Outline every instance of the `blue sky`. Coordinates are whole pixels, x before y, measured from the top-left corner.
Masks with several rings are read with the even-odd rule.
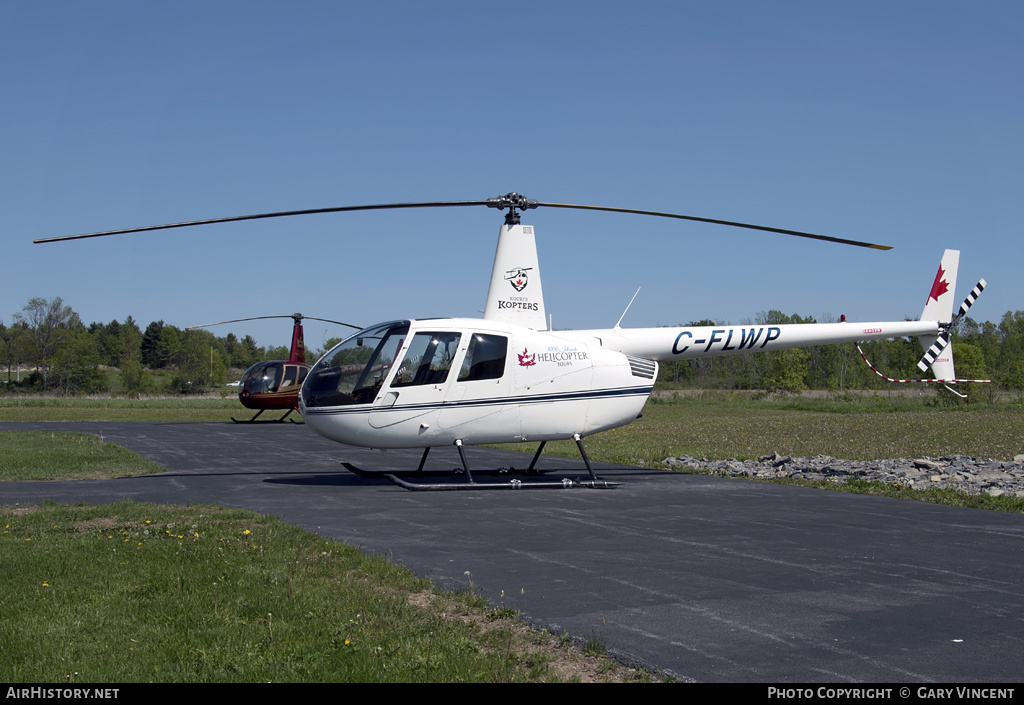
[[[669,325],[706,318],[739,324],[765,310],[858,320],[895,320],[919,315],[944,248],[962,249],[958,299],[982,276],[990,285],[971,315],[996,322],[1008,310],[1024,309],[1020,270],[1024,193],[1024,5],[1019,2],[376,2],[2,2],[0,6],[0,225],[5,263],[0,281],[0,319],[7,324],[32,296],[61,297],[88,321],[161,320],[179,327],[236,318],[296,312],[362,324],[405,317],[480,315],[501,215],[484,207],[309,216],[42,245],[35,238],[262,212],[374,203],[483,199],[515,190],[537,200],[668,211],[892,244],[886,253],[716,226],[617,214],[539,209],[523,218],[536,228],[548,311],[559,328],[610,327],[641,286],[623,326]],[[214,330],[252,335],[263,345],[288,344],[289,322],[258,321]],[[306,329],[309,346],[345,330],[311,323]]]

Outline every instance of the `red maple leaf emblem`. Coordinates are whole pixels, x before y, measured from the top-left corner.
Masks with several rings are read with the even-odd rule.
[[[944,281],[945,271],[940,265],[931,289],[929,296],[929,300],[934,299],[937,301],[939,297],[948,292],[949,288],[948,282]]]
[[[521,366],[527,367],[531,366],[536,365],[535,354],[529,354],[527,349],[524,348],[523,354],[518,354],[519,364]]]

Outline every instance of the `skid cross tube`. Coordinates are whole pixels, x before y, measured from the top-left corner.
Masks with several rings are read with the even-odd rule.
[[[278,419],[270,419],[260,422],[256,419],[267,409],[260,409],[253,417],[248,420],[241,420],[231,417],[231,420],[236,423],[246,424],[249,423],[279,423],[284,422],[287,418],[296,409],[291,409],[286,412],[285,415]],[[290,420],[291,423],[304,423],[300,421],[298,422]]]
[[[596,476],[589,458],[584,449],[580,435],[576,434],[574,438],[590,476],[590,481],[569,478],[541,481],[524,481],[515,476],[543,476],[551,471],[537,470],[536,465],[546,444],[542,442],[534,455],[528,469],[518,471],[514,468],[477,471],[477,475],[494,476],[510,476],[506,481],[478,482],[474,480],[465,454],[464,445],[460,439],[454,443],[459,453],[462,468],[449,471],[423,470],[430,448],[425,448],[418,467],[415,471],[392,472],[363,470],[348,462],[341,463],[348,470],[361,477],[386,479],[402,488],[415,491],[441,491],[517,489],[567,489],[583,487],[597,489],[611,489],[617,487],[620,483],[601,480]],[[413,476],[421,478],[457,475],[460,471],[465,473],[467,482],[414,482],[404,479]]]

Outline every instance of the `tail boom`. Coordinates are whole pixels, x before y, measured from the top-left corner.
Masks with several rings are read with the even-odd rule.
[[[937,321],[899,321],[890,322],[807,324],[627,329],[609,329],[562,332],[573,337],[600,341],[601,346],[632,356],[663,362],[719,356],[745,354],[785,349],[876,340],[897,337],[938,336],[942,331]]]

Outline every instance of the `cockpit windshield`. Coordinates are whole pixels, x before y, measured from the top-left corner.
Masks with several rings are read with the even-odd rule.
[[[283,366],[281,362],[271,362],[261,362],[254,365],[243,375],[244,390],[253,395],[277,392],[281,382]]]
[[[303,403],[308,407],[339,406],[371,403],[395,362],[396,357],[408,335],[409,321],[399,321],[382,324],[362,330],[331,349],[311,370],[302,388]]]

